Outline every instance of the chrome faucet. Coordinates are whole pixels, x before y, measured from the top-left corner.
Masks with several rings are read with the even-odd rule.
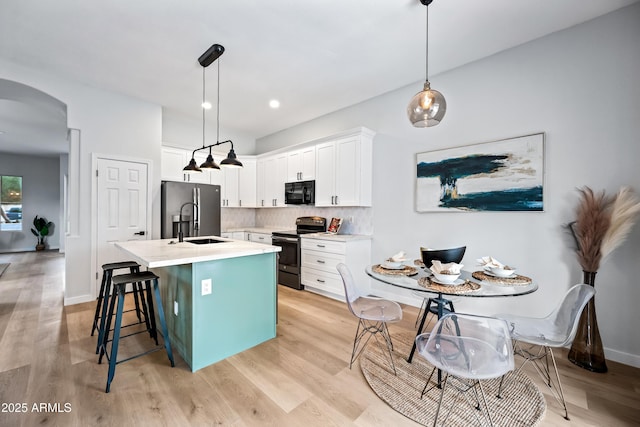
[[[184,234],[182,228],[182,212],[183,208],[187,205],[192,205],[195,207],[199,206],[196,203],[192,202],[187,202],[182,205],[180,209],[179,220],[179,227],[178,236],[179,242],[183,242],[184,238]]]

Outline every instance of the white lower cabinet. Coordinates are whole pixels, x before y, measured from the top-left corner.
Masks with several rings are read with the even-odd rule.
[[[370,263],[371,243],[370,239],[360,239],[344,241],[314,239],[301,237],[301,280],[306,290],[318,293],[337,299],[344,300],[345,295],[342,280],[336,268],[339,263],[343,263],[348,266],[357,284],[364,290],[369,291],[369,279],[365,272],[366,266]]]
[[[272,242],[271,235],[271,234],[262,233],[248,232],[247,233],[247,240],[258,243],[269,244],[270,246]]]

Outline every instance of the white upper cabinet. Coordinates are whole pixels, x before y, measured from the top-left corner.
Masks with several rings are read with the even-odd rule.
[[[161,154],[161,174],[162,180],[169,181],[178,181],[180,182],[187,181],[186,173],[183,172],[183,168],[187,165],[187,155],[186,150],[169,147],[162,147]]]
[[[260,160],[261,165],[258,171],[257,176],[258,181],[263,181],[258,184],[257,192],[259,196],[257,200],[258,207],[278,207],[285,206],[284,201],[284,184],[287,179],[287,168],[288,158],[287,153],[280,153],[280,154],[268,157]]]
[[[188,174],[182,171],[191,158],[192,151],[168,146],[162,147],[161,160],[161,175],[163,180],[212,184],[221,186],[221,207],[284,207],[284,183],[289,182],[315,180],[315,205],[320,207],[343,206],[371,206],[372,182],[372,141],[374,132],[365,128],[358,128],[335,135],[304,143],[290,150],[258,157],[241,155],[240,160],[245,167],[238,169],[225,168],[197,173]],[[203,150],[195,153],[195,159],[198,165],[202,164],[209,153]],[[226,157],[224,153],[211,153],[218,164]]]
[[[352,136],[348,136],[316,145],[316,206],[371,206],[372,182],[372,132],[362,132]]]
[[[293,151],[288,153],[287,162],[287,182],[313,180],[315,179],[316,157],[316,146],[314,145]]]
[[[221,207],[239,207],[239,168],[221,168],[223,178],[223,182],[221,188]]]
[[[243,168],[238,169],[238,201],[239,207],[257,207],[257,190],[256,186],[257,182],[257,164],[256,159],[249,159],[245,158],[240,161],[243,163]]]
[[[267,159],[262,158],[257,160],[256,171],[256,207],[268,207],[265,181],[266,177],[266,165]]]

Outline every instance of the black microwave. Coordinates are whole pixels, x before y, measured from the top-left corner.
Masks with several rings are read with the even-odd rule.
[[[285,204],[301,205],[308,204],[315,204],[315,181],[311,180],[312,181],[307,181],[291,182],[285,183]]]

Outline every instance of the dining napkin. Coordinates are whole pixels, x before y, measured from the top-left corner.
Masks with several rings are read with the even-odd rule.
[[[486,268],[503,268],[506,266],[496,259],[490,256],[486,256],[479,259],[477,259],[477,262],[482,266]]]
[[[389,258],[390,261],[395,262],[402,262],[406,260],[406,255],[404,251],[400,251]]]
[[[450,275],[451,274],[460,274],[461,270],[464,265],[455,263],[442,263],[437,260],[433,260],[430,269],[431,271],[439,274],[444,271],[448,271]]]

